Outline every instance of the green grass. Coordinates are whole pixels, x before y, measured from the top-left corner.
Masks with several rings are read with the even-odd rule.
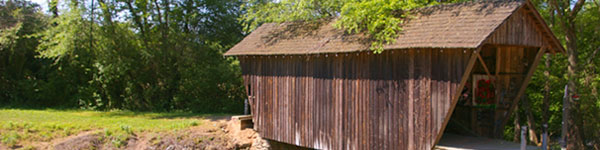
[[[97,130],[103,132],[104,136],[113,141],[117,147],[128,136],[135,133],[148,131],[152,132],[175,131],[194,126],[202,125],[204,121],[203,118],[207,116],[213,116],[215,115],[186,113],[145,113],[125,111],[112,111],[108,112],[75,110],[30,110],[8,109],[0,109],[0,143],[7,146],[11,147],[17,144],[21,144],[31,142],[47,142],[57,138],[73,135],[84,131]]]

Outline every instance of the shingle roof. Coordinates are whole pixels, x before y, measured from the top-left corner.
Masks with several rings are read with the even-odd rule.
[[[395,43],[384,46],[384,49],[427,48],[476,48],[481,45],[484,40],[513,13],[527,2],[520,0],[494,0],[492,1],[481,1],[442,5],[428,7],[417,10],[412,19],[408,20],[406,24],[402,25],[403,30],[398,37]],[[301,22],[275,23],[268,23],[261,26],[224,54],[227,55],[284,55],[352,52],[368,50],[370,45],[369,39],[363,34],[347,34],[342,30],[333,27],[333,20],[316,23]]]

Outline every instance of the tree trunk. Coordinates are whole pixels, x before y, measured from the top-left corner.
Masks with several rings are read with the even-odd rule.
[[[91,0],[91,7],[90,5],[91,10],[90,15],[91,13],[90,18],[90,34],[89,32],[90,36],[90,49],[94,48],[93,47],[93,41],[94,43],[93,34],[94,18],[94,0]]]
[[[575,21],[579,12],[583,7],[585,0],[577,0],[573,5],[571,0],[566,1],[550,0],[548,2],[552,10],[556,12],[556,16],[559,20],[560,27],[564,30],[567,49],[568,65],[567,69],[568,81],[568,93],[566,101],[564,104],[564,113],[568,113],[564,127],[565,126],[569,128],[565,136],[567,149],[583,149],[581,132],[582,124],[582,117],[579,112],[579,102],[573,100],[573,96],[577,95],[578,65],[577,59],[578,59],[576,30]]]
[[[543,106],[543,118],[542,120],[543,124],[547,124],[549,120],[549,116],[550,94],[550,71],[549,73],[551,62],[551,56],[550,54],[546,54],[545,65],[544,75],[545,77],[544,89]]]
[[[57,18],[58,16],[58,0],[51,0],[49,4],[47,5],[49,5],[49,9],[52,14],[53,19],[54,18]]]
[[[567,126],[569,127],[567,133],[567,140],[566,138],[567,145],[567,149],[582,149],[583,147],[581,133],[582,122],[581,115],[579,115],[579,102],[574,100],[573,96],[577,95],[577,84],[576,82],[578,78],[577,74],[578,70],[578,56],[576,40],[575,28],[573,19],[566,24],[566,28],[565,35],[567,46],[568,68],[568,87],[569,93],[568,98],[569,104],[565,107],[569,113],[569,117],[567,121]]]

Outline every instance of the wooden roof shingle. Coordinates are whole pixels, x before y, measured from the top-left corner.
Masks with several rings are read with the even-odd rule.
[[[396,43],[385,45],[383,49],[430,48],[477,48],[512,14],[527,3],[527,1],[519,0],[487,0],[434,6],[422,8],[413,13],[414,16],[402,25],[403,31],[398,35]],[[288,55],[355,52],[368,50],[370,45],[368,36],[361,34],[348,34],[341,30],[333,27],[333,20],[315,22],[300,22],[272,23],[263,24],[239,43],[225,53],[226,56],[247,55]]]

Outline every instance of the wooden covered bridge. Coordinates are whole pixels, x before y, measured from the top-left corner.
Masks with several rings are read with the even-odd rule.
[[[501,1],[481,1],[435,6],[419,9],[413,18],[403,25],[403,30],[395,43],[386,45],[382,53],[376,54],[369,50],[369,38],[360,34],[347,34],[332,26],[332,21],[283,23],[279,24],[270,23],[262,25],[227,52],[225,56],[235,56],[239,59],[256,129],[264,139],[315,149],[432,149],[441,138],[447,125],[452,122],[479,136],[500,137],[503,129],[524,91],[540,58],[546,53],[559,53],[565,51],[534,7],[529,1],[507,0]],[[453,113],[460,114],[452,117],[453,121],[449,121]]]

